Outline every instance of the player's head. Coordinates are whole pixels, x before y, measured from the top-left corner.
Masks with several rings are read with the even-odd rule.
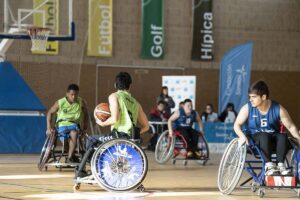
[[[230,102],[226,105],[226,110],[229,111],[234,111],[234,104]]]
[[[168,96],[168,87],[167,86],[163,86],[161,89],[161,94],[167,96]]]
[[[67,91],[66,95],[69,102],[72,103],[76,101],[78,97],[79,91],[79,86],[76,84],[70,84],[67,89]]]
[[[163,101],[159,101],[157,104],[157,108],[159,111],[163,111],[165,108],[165,102]]]
[[[250,86],[249,91],[249,99],[252,105],[252,106],[256,107],[257,106],[263,101],[267,100],[269,97],[269,90],[267,85],[264,81],[260,80],[260,81],[255,82]]]
[[[191,113],[193,109],[193,105],[191,99],[186,99],[185,98],[183,107],[186,113]]]
[[[129,90],[130,86],[132,82],[132,80],[130,74],[126,72],[121,72],[117,74],[115,78],[115,88],[118,90]]]

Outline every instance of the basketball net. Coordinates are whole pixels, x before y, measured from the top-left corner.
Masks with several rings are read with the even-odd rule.
[[[31,38],[32,44],[31,51],[40,51],[45,52],[46,50],[47,43],[50,32],[50,30],[51,29],[47,28],[31,27],[33,28],[28,28],[27,32],[28,34]]]

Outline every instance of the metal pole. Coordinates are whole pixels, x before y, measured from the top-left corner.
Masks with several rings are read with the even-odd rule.
[[[73,0],[69,0],[69,10],[70,8],[69,13],[69,24],[70,28],[69,31],[69,35],[73,34],[72,33],[71,25],[73,21]]]
[[[135,65],[127,65],[111,64],[97,64],[96,67],[99,68],[103,68],[107,67],[108,68],[129,68],[146,69],[165,69],[176,70],[180,70],[184,71],[186,69],[183,67],[174,67],[158,66],[151,66]]]
[[[4,3],[4,32],[7,33],[8,31],[8,0],[5,0]]]

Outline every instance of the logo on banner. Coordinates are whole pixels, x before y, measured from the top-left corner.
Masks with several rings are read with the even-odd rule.
[[[155,25],[151,24],[151,36],[153,36],[153,46],[151,48],[151,55],[156,58],[161,57],[163,53],[163,28]]]
[[[201,31],[201,32],[203,35],[203,41],[201,45],[201,58],[205,60],[211,60],[212,58],[213,42],[214,44],[212,31],[213,25],[213,21],[212,23],[213,17],[213,16],[211,12],[205,12],[203,16],[204,21],[203,23],[203,27]]]

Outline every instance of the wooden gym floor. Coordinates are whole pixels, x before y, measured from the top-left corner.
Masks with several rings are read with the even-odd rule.
[[[165,165],[158,165],[154,160],[154,156],[153,152],[147,152],[149,163],[149,170],[146,178],[143,184],[147,190],[143,193],[135,191],[127,193],[110,193],[105,191],[98,186],[82,185],[80,192],[73,193],[73,179],[74,173],[72,169],[64,169],[60,173],[58,169],[51,167],[47,171],[39,172],[36,165],[39,155],[0,155],[0,199],[29,199],[33,200],[37,199],[64,200],[98,199],[113,200],[149,199],[176,200],[208,199],[213,200],[239,200],[260,199],[256,194],[247,189],[236,189],[231,196],[223,195],[218,191],[217,184],[217,176],[218,166],[221,156],[218,154],[211,155],[211,159],[206,166],[200,166],[194,161],[190,161],[186,167],[179,161],[174,165],[170,162]],[[298,199],[296,193],[291,190],[267,190],[264,199]]]

